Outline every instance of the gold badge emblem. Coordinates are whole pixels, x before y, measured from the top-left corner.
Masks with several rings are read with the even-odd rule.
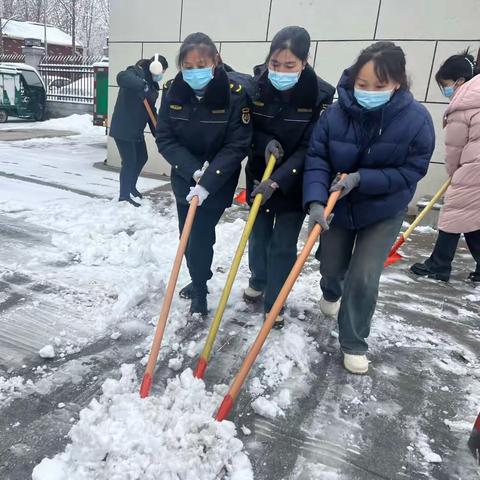
[[[182,110],[183,107],[180,105],[171,104],[170,107],[170,109],[178,111],[178,110]]]
[[[244,108],[242,108],[242,122],[247,125],[248,123],[249,125],[251,117],[250,114],[250,108],[246,107]]]

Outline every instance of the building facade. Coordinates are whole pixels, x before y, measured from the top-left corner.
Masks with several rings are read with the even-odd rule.
[[[5,25],[3,29],[3,52],[7,55],[22,55],[22,49],[25,44],[25,39],[36,39],[40,41],[43,48],[45,45],[44,36],[45,32],[44,25],[39,23],[10,20],[6,21],[2,20]],[[72,55],[72,37],[56,27],[47,25],[47,32],[48,54],[52,56]],[[83,46],[76,41],[76,52],[81,55],[83,52]]]
[[[437,134],[437,146],[427,177],[420,183],[416,197],[434,193],[445,179],[442,120],[446,102],[434,79],[435,72],[446,57],[470,47],[475,57],[480,46],[480,0],[462,0],[460,8],[452,8],[451,0],[244,0],[240,2],[232,0],[139,0],[133,9],[129,0],[114,0],[111,4],[110,30],[109,115],[113,110],[118,90],[116,76],[118,72],[139,59],[152,56],[156,52],[163,54],[170,64],[167,80],[176,74],[175,59],[181,42],[190,32],[201,31],[208,33],[217,44],[224,61],[239,71],[251,73],[252,67],[263,62],[269,47],[269,42],[278,30],[287,25],[301,25],[309,31],[312,39],[310,61],[319,75],[335,86],[343,69],[351,65],[361,50],[375,41],[382,40],[394,41],[405,50],[413,95],[424,104],[432,114]],[[151,172],[169,174],[169,166],[158,153],[152,135],[146,131],[149,159],[146,169]],[[121,164],[114,143],[109,139],[108,162],[113,165]]]

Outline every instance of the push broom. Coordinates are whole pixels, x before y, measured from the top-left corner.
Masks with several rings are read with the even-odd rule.
[[[191,201],[177,251],[164,298],[151,349],[140,389],[140,394],[141,398],[146,398],[149,394],[153,380],[153,376],[159,353],[170,309],[182,261],[187,245],[198,205],[199,200],[196,195]],[[145,98],[144,103],[153,125],[156,126],[156,120],[149,104]]]
[[[235,254],[216,312],[210,328],[206,342],[198,362],[194,375],[197,378],[203,378],[208,362],[229,297],[238,271],[242,256],[262,202],[263,194],[257,194],[255,198],[252,206]],[[274,155],[270,155],[267,165],[262,178],[263,181],[269,178],[276,164],[276,159]]]
[[[427,214],[435,204],[443,195],[449,186],[451,182],[451,178],[449,178],[441,187],[420,213],[415,220],[405,232],[401,234],[396,242],[391,249],[387,258],[384,265],[386,267],[402,259],[402,256],[398,253],[398,249],[403,245],[409,236],[420,223]]]
[[[228,392],[225,396],[217,412],[215,417],[217,421],[223,421],[229,414],[244,382],[263,345],[299,275],[306,261],[317,241],[321,233],[321,229],[320,225],[316,224],[310,233],[306,242],[269,313],[266,318],[260,331],[255,341],[249,351],[243,363]],[[325,211],[325,218],[328,218],[332,212],[335,205],[340,196],[341,191],[337,191],[330,195]],[[346,174],[342,174],[341,178],[345,178]]]

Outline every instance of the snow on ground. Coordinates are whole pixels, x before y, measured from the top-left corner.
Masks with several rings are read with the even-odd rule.
[[[121,381],[107,380],[103,386],[103,394],[99,401],[93,399],[89,406],[81,412],[78,424],[74,426],[69,434],[72,442],[64,452],[51,459],[44,459],[33,471],[32,480],[111,480],[116,479],[175,480],[179,478],[187,480],[211,480],[224,473],[223,478],[234,480],[251,480],[253,476],[249,459],[242,451],[242,442],[236,438],[235,425],[230,422],[216,422],[211,416],[221,396],[207,393],[203,382],[194,378],[191,370],[186,370],[179,376],[169,382],[164,395],[157,397],[152,396],[142,400],[138,394],[138,383],[133,365],[123,365]]]
[[[68,130],[76,134],[66,138],[42,138],[13,142],[0,142],[0,173],[15,175],[28,178],[34,181],[41,181],[55,184],[108,198],[118,198],[118,172],[92,168],[92,164],[104,162],[106,155],[106,143],[105,128],[93,126],[91,115],[74,115],[70,117],[50,120],[45,122],[4,124],[2,129],[20,128],[34,129]],[[164,181],[140,177],[137,187],[141,192],[147,191],[165,184]],[[65,162],[65,154],[68,150],[68,162]]]
[[[432,469],[445,468],[456,451],[448,444],[442,444],[428,425],[435,412],[435,423],[454,435],[460,446],[476,413],[480,391],[478,352],[479,331],[472,326],[478,316],[478,290],[466,288],[454,279],[446,290],[430,281],[418,282],[394,266],[382,276],[381,294],[370,337],[371,374],[356,378],[341,371],[337,337],[331,335],[336,322],[318,315],[318,265],[312,259],[289,297],[284,330],[271,332],[239,400],[242,404],[237,423],[247,440],[243,448],[232,423],[216,423],[211,418],[229,384],[259,330],[263,314],[242,302],[242,288],[247,285],[248,268],[245,254],[209,365],[216,383],[194,381],[188,368],[203,346],[209,322],[187,316],[188,304],[175,296],[158,364],[170,370],[171,381],[158,373],[151,398],[139,400],[138,383],[132,366],[123,365],[121,381],[107,379],[101,392],[83,409],[69,436],[71,443],[60,453],[36,466],[34,480],[135,479],[145,470],[144,478],[211,478],[226,466],[228,478],[241,480],[254,477],[245,450],[257,458],[256,470],[276,465],[298,447],[298,456],[291,463],[291,479],[349,479],[358,477],[343,474],[345,465],[370,463],[402,478],[439,478]],[[21,399],[61,392],[67,381],[79,386],[97,361],[94,354],[60,361],[105,338],[120,343],[138,335],[140,339],[132,350],[141,368],[146,361],[178,241],[177,217],[168,192],[160,200],[145,198],[139,210],[118,202],[0,176],[0,214],[28,238],[15,234],[4,247],[10,254],[2,259],[2,279],[16,275],[40,279],[50,290],[1,315],[0,326],[20,323],[49,303],[46,316],[28,332],[41,336],[34,354],[47,345],[54,347],[58,364],[47,363],[0,376],[0,406]],[[61,139],[8,143],[0,142],[0,172],[56,183],[113,199],[118,188],[118,174],[93,169],[92,164],[103,159],[105,151],[94,145],[106,140],[80,117],[41,125],[82,132],[78,136]],[[244,222],[244,214],[233,209],[232,218],[218,228],[212,279],[209,284],[210,320],[217,305]],[[399,425],[396,456],[381,465],[376,433]],[[178,287],[189,281],[186,266],[182,266]],[[470,332],[468,339],[457,337],[459,329]],[[162,184],[144,180],[143,188]],[[284,456],[275,448],[287,444]],[[410,412],[410,395],[417,410]]]

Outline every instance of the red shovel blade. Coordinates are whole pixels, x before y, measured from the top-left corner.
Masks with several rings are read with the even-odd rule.
[[[398,252],[394,252],[393,254],[390,254],[384,264],[384,267],[386,267],[395,263],[403,258]]]
[[[148,397],[152,383],[152,377],[149,373],[145,373],[144,377],[143,378],[140,390],[140,396],[142,399]]]
[[[247,202],[246,190],[244,189],[235,197],[235,201],[240,204],[246,204]]]
[[[194,377],[199,379],[203,379],[207,366],[207,361],[202,357],[200,357],[196,369],[194,373]]]
[[[228,393],[224,398],[222,403],[216,415],[215,419],[220,422],[227,418],[233,406],[233,400],[232,398]]]

